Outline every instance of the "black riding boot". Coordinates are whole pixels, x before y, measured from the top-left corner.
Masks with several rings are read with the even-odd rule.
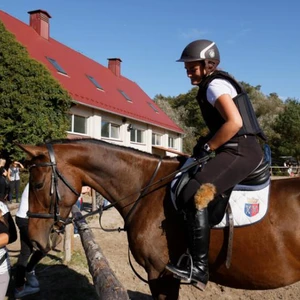
[[[204,209],[198,210],[190,211],[186,213],[186,221],[188,240],[188,246],[192,259],[192,264],[186,267],[176,266],[169,264],[165,268],[170,271],[176,275],[180,279],[187,281],[190,279],[192,284],[201,290],[204,290],[209,278],[208,265],[208,253],[210,237],[210,229],[208,219],[208,213],[207,208],[202,208]]]

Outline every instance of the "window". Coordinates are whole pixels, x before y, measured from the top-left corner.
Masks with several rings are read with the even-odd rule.
[[[128,102],[132,102],[132,101],[128,95],[123,91],[122,90],[118,90]]]
[[[102,121],[101,126],[101,136],[104,137],[118,139],[120,138],[120,125],[114,124],[106,121]]]
[[[70,124],[69,131],[74,133],[78,133],[85,134],[87,133],[86,127],[86,120],[88,120],[84,117],[76,115],[69,115],[70,119]]]
[[[149,102],[147,102],[150,107],[157,113],[159,113],[158,109],[151,103]]]
[[[91,76],[86,74],[86,77],[94,84],[97,89],[102,90],[103,90],[102,86],[96,81],[96,79]]]
[[[152,145],[155,145],[159,146],[163,143],[161,143],[162,137],[161,135],[154,133],[152,133]]]
[[[139,129],[131,129],[130,134],[130,141],[133,142],[140,143],[144,143],[144,131],[143,131]]]
[[[171,148],[175,148],[175,138],[174,137],[170,137],[169,135],[168,142],[168,147]]]
[[[58,72],[63,74],[67,75],[67,72],[56,62],[57,61],[51,58],[46,56],[47,60],[51,63]]]

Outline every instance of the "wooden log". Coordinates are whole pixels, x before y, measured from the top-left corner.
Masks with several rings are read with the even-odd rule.
[[[67,263],[71,261],[73,249],[73,241],[72,241],[74,237],[74,228],[71,224],[70,226],[66,226],[64,236],[64,263]]]
[[[78,230],[88,263],[90,273],[93,279],[94,285],[100,300],[130,300],[126,290],[116,277],[114,273],[111,269],[107,260],[103,254],[101,249],[99,245],[95,242],[93,234],[88,225],[84,219],[79,221],[75,221],[75,223],[78,228]],[[72,209],[72,216],[79,219],[82,215],[78,208],[75,204]]]

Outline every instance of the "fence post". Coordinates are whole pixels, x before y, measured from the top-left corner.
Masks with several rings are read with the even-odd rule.
[[[73,206],[72,213],[75,218],[75,223],[78,229],[83,247],[84,248],[89,267],[89,271],[92,276],[95,288],[100,300],[130,300],[126,290],[118,280],[113,272],[110,268],[108,262],[103,254],[101,249],[94,239],[94,236],[84,218],[76,222],[76,219],[83,217],[77,206]]]
[[[74,226],[71,224],[65,227],[64,240],[64,262],[66,263],[71,261],[72,254],[73,248],[74,230]]]

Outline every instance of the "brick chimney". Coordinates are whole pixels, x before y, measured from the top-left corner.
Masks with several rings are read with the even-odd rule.
[[[121,64],[122,60],[119,58],[108,58],[108,67],[116,76],[120,77],[121,73]]]
[[[38,10],[30,11],[28,13],[30,16],[30,26],[42,37],[48,40],[50,35],[50,28],[49,19],[52,17],[46,11],[39,9]]]

